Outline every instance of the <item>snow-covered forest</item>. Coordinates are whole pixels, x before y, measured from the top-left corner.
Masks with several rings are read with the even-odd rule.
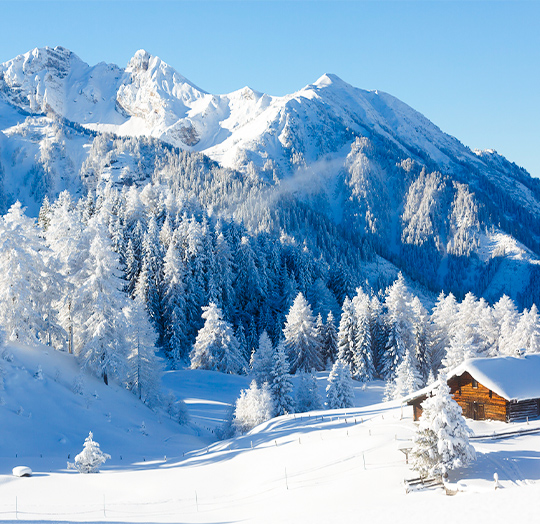
[[[306,245],[299,245],[290,237],[251,232],[237,222],[210,215],[194,200],[161,184],[149,184],[120,189],[110,185],[76,201],[66,190],[54,202],[45,199],[37,220],[27,216],[18,202],[0,220],[0,320],[9,340],[31,344],[40,342],[77,355],[81,366],[107,381],[113,377],[150,405],[158,400],[159,375],[164,366],[202,368],[237,374],[254,374],[260,386],[276,384],[274,361],[281,343],[286,375],[330,369],[337,360],[347,365],[354,380],[366,382],[379,377],[387,381],[387,398],[398,398],[426,385],[442,369],[450,369],[467,358],[540,352],[540,322],[536,306],[520,311],[506,295],[492,305],[468,292],[460,302],[451,294],[441,294],[430,311],[414,294],[401,274],[388,287],[376,291],[367,285],[355,288],[339,266],[331,269],[322,257],[315,259]],[[155,355],[159,349],[167,362]],[[292,404],[280,410],[291,412]]]

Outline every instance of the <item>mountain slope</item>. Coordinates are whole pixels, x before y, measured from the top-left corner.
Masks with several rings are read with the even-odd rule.
[[[462,296],[468,289],[493,301],[506,292],[526,306],[540,299],[538,261],[540,254],[540,184],[522,169],[492,151],[473,152],[411,108],[388,94],[355,88],[330,73],[292,95],[274,97],[245,88],[226,95],[211,95],[195,85],[158,58],[139,50],[124,69],[103,63],[90,67],[65,48],[36,49],[0,65],[0,211],[4,211],[18,198],[36,216],[43,197],[53,198],[64,189],[81,196],[109,182],[119,185],[169,181],[198,199],[204,207],[244,222],[253,231],[264,230],[278,237],[283,230],[301,243],[326,245],[331,227],[341,228],[338,243],[351,242],[350,271],[358,273],[358,259],[371,263],[376,254],[388,260],[433,291],[450,290]],[[292,226],[283,219],[292,205],[317,218],[317,227]],[[200,159],[196,153],[204,153],[219,164]],[[110,132],[125,139],[103,135]]]

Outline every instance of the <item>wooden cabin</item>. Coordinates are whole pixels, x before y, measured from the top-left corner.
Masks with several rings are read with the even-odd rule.
[[[540,417],[540,355],[528,355],[522,358],[514,357],[483,358],[469,359],[449,373],[447,380],[452,396],[461,407],[465,417],[475,420],[498,420],[508,422]],[[418,421],[422,413],[421,405],[435,387],[435,385],[419,391],[405,399],[408,404],[413,406],[414,420]]]

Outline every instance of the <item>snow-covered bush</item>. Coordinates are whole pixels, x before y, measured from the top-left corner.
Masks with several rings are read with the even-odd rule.
[[[36,371],[34,374],[34,378],[37,380],[43,380],[43,372],[41,364],[40,366],[39,364]]]
[[[441,376],[434,396],[427,398],[422,404],[423,413],[420,419],[411,454],[411,467],[419,473],[422,478],[432,476],[439,477],[446,476],[449,471],[461,467],[465,467],[476,458],[474,447],[469,442],[469,429],[462,414],[461,408],[450,395],[450,389],[446,382],[445,377]]]
[[[85,440],[84,447],[81,453],[76,456],[73,463],[68,462],[68,469],[77,469],[81,473],[98,473],[100,466],[106,462],[106,460],[111,458],[109,454],[102,452],[98,443],[94,441],[92,432],[90,432],[88,437]]]
[[[260,389],[254,379],[250,384],[250,388],[246,390],[242,390],[240,396],[237,400],[234,415],[233,424],[238,433],[242,434],[248,432],[256,426],[272,418],[274,406],[273,400],[267,382]]]
[[[349,365],[339,360],[337,360],[332,369],[328,379],[328,384],[326,389],[327,393],[327,404],[329,409],[333,409],[346,408],[354,406],[354,394],[353,383],[350,370]]]
[[[163,405],[165,410],[169,415],[171,419],[177,422],[182,425],[187,424],[189,420],[189,416],[187,407],[184,401],[180,399],[177,399],[173,392],[169,391],[163,398]]]
[[[74,394],[83,395],[84,391],[84,377],[82,371],[74,378],[71,388]]]

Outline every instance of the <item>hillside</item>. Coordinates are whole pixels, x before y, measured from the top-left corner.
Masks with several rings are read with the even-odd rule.
[[[130,394],[85,375],[83,396],[71,391],[70,384],[78,374],[70,356],[40,348],[9,346],[6,351],[14,358],[2,361],[6,379],[0,414],[10,431],[1,431],[0,513],[3,520],[128,522],[319,522],[355,520],[360,512],[365,519],[389,522],[398,519],[406,524],[432,522],[434,512],[443,523],[475,514],[483,521],[534,521],[539,479],[536,464],[539,451],[538,434],[496,440],[492,435],[514,429],[539,427],[538,421],[525,425],[470,421],[471,427],[479,438],[472,441],[479,456],[471,468],[456,471],[450,479],[450,488],[458,493],[451,498],[440,488],[406,494],[402,480],[414,477],[397,446],[409,440],[415,430],[409,406],[402,413],[397,403],[377,404],[382,389],[377,383],[356,391],[356,408],[285,416],[270,420],[243,437],[213,444],[203,435],[196,437],[197,415],[223,420],[211,407],[229,403],[233,391],[241,385],[240,378],[209,372],[174,372],[165,377],[166,386],[192,395],[186,399],[193,423],[182,427],[148,410]],[[111,458],[97,475],[82,475],[66,469],[67,456],[79,452],[89,429]],[[35,473],[32,478],[15,478],[9,472],[14,465],[29,465]],[[498,473],[501,489],[494,490],[493,474]],[[33,377],[38,364],[42,369],[42,381]],[[139,428],[144,419],[146,435]]]

